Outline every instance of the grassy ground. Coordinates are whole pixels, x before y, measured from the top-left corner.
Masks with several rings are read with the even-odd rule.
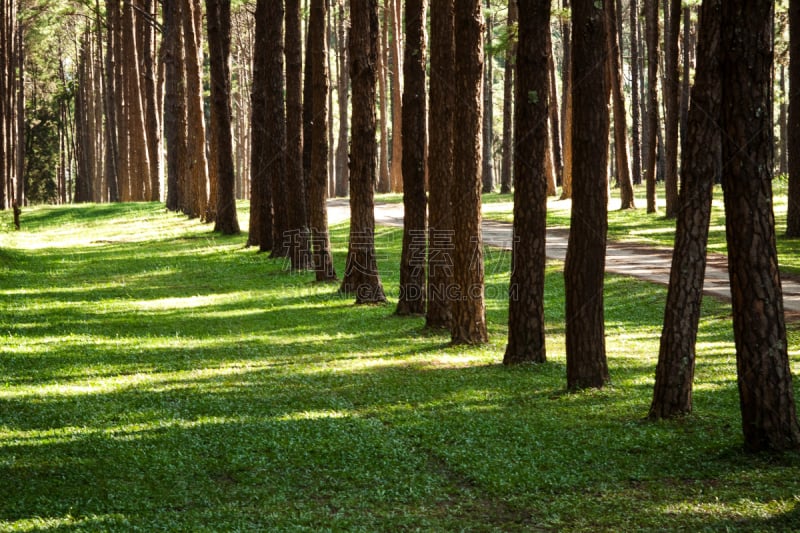
[[[607,342],[613,385],[603,391],[565,393],[563,286],[560,264],[549,266],[546,296],[549,363],[506,370],[501,364],[506,334],[508,254],[490,250],[487,261],[489,346],[450,348],[447,335],[424,332],[422,318],[394,318],[393,306],[355,307],[331,285],[312,284],[311,275],[284,273],[283,263],[244,248],[244,237],[221,237],[154,204],[29,209],[23,213],[23,232],[10,233],[8,214],[2,214],[0,240],[0,531],[232,531],[399,531],[796,530],[800,527],[800,456],[752,456],[742,452],[729,307],[707,298],[701,323],[694,414],[676,422],[643,422],[650,400],[665,289],[617,276],[606,278]],[[378,235],[384,283],[389,294],[396,295],[400,231],[384,229]],[[345,249],[346,227],[336,226],[333,240],[339,273]],[[789,339],[794,371],[800,370],[800,336],[793,326]]]
[[[612,190],[609,202],[609,221],[608,238],[615,241],[632,242],[668,248],[672,248],[674,240],[675,220],[664,217],[665,205],[663,185],[658,189],[657,195],[660,212],[656,214],[646,214],[646,203],[645,190],[643,186],[635,188],[636,210],[619,211],[619,190]],[[787,184],[784,178],[776,178],[774,184],[774,211],[776,218],[777,242],[781,270],[785,272],[800,275],[800,239],[789,239],[784,236],[787,206]],[[726,253],[725,219],[721,188],[717,187],[714,192],[714,198],[709,234],[709,253]],[[484,215],[486,219],[512,223],[512,195],[502,195],[494,193],[484,196]],[[551,198],[548,203],[548,225],[554,227],[569,227],[571,201]]]

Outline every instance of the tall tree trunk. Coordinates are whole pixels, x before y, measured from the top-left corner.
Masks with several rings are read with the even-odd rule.
[[[513,145],[513,121],[514,103],[513,99],[514,85],[514,77],[516,57],[516,36],[511,35],[517,25],[518,13],[517,0],[508,0],[508,9],[507,29],[510,39],[506,49],[504,83],[503,110],[503,126],[501,172],[501,194],[510,194],[512,185]]]
[[[789,176],[787,197],[788,202],[786,236],[794,238],[800,237],[800,93],[797,89],[800,85],[800,0],[789,0],[789,25],[790,35],[789,44],[790,50],[788,106],[788,170]]]
[[[481,4],[480,0],[455,0],[455,48],[458,52],[455,63],[455,89],[461,100],[455,109],[454,118],[456,124],[454,146],[454,164],[452,194],[454,201],[453,210],[461,215],[453,218],[453,288],[459,295],[452,302],[451,337],[453,344],[478,344],[488,342],[485,313],[484,292],[484,266],[481,227],[481,181],[480,177],[482,150],[482,96],[483,42]]]
[[[567,199],[572,197],[573,142],[572,138],[573,132],[573,67],[572,54],[573,54],[571,21],[565,21],[562,26],[564,61],[562,87],[563,96],[562,126],[564,131],[563,136],[563,146],[564,164],[561,199]],[[571,7],[571,0],[562,0],[562,6],[566,9]]]
[[[161,196],[160,185],[161,163],[161,123],[157,92],[161,89],[156,84],[157,75],[156,50],[156,33],[154,27],[157,14],[157,6],[155,0],[145,0],[142,7],[152,20],[143,20],[144,31],[142,52],[144,68],[144,94],[145,122],[148,146],[150,183],[148,188],[150,193],[147,201],[159,201]]]
[[[520,0],[518,60],[516,105],[515,145],[529,147],[515,159],[514,238],[509,300],[509,335],[503,364],[538,363],[546,362],[544,311],[545,253],[547,190],[544,163],[547,149],[550,82],[550,70],[548,66],[550,1]],[[543,95],[541,99],[531,98],[533,94]]]
[[[180,2],[166,2],[163,11],[163,38],[165,69],[164,124],[164,133],[166,144],[167,189],[166,208],[175,211],[179,210],[184,199],[180,198],[180,194],[184,193],[184,188],[180,184],[185,177],[187,147],[186,96],[185,98],[186,77],[180,8]]]
[[[207,202],[208,192],[208,164],[206,154],[206,142],[202,83],[201,36],[197,22],[200,8],[200,0],[183,0],[182,11],[184,32],[185,58],[187,73],[187,114],[188,130],[192,134],[188,136],[189,174],[189,184],[191,191],[189,206],[191,217],[199,217],[204,213]]]
[[[632,118],[631,137],[632,141],[631,146],[632,157],[631,178],[634,185],[639,185],[642,181],[641,142],[640,95],[639,73],[641,69],[640,49],[639,44],[640,40],[638,31],[639,19],[638,0],[630,0],[630,41],[631,91],[631,110]]]
[[[787,350],[783,303],[776,247],[772,205],[773,129],[772,116],[773,2],[768,0],[725,0],[722,9],[721,58],[722,104],[722,160],[727,163],[722,181],[725,200],[726,226],[739,392],[745,447],[751,451],[794,449],[800,447],[800,428],[796,416],[791,373]]]
[[[105,160],[104,164],[105,180],[107,189],[104,193],[109,201],[114,202],[118,201],[118,166],[119,156],[117,142],[118,133],[116,127],[116,115],[114,102],[116,98],[113,71],[113,32],[111,23],[107,18],[105,22],[106,32],[106,42],[104,62],[101,68],[101,75],[103,83],[103,108],[105,120],[104,132],[106,149],[104,154]],[[104,25],[98,19],[97,24],[98,42],[102,42],[102,29]],[[95,8],[98,18],[100,17],[100,0],[95,0]],[[106,16],[109,16],[108,0],[106,0]]]
[[[647,75],[647,113],[645,117],[646,123],[644,129],[643,150],[643,168],[642,173],[646,181],[647,213],[657,213],[656,188],[656,160],[657,133],[659,129],[658,118],[658,96],[657,91],[658,69],[658,19],[657,0],[643,0],[644,4],[646,24],[647,58],[648,62]]]
[[[208,27],[208,38],[211,72],[211,95],[215,116],[217,151],[218,182],[216,194],[216,216],[214,230],[231,236],[240,232],[237,216],[234,192],[235,181],[231,132],[230,75],[229,67],[231,30],[230,0],[206,0]],[[280,121],[283,125],[283,116]],[[280,21],[282,24],[282,12]]]
[[[690,92],[691,88],[690,77],[692,50],[694,45],[692,37],[692,8],[688,4],[683,10],[683,19],[682,56],[682,65],[681,69],[682,73],[680,99],[680,134],[681,144],[687,137],[688,111],[690,100]]]
[[[564,165],[564,158],[561,132],[560,109],[557,91],[556,72],[552,43],[552,39],[548,31],[548,49],[550,52],[548,60],[549,84],[549,97],[550,101],[549,106],[550,134],[550,153],[552,153],[552,162],[555,182],[557,186],[563,183]]]
[[[328,139],[328,172],[327,197],[331,197],[335,196],[336,179],[335,156],[334,118],[333,83],[333,70],[331,60],[331,53],[327,53],[325,58],[329,79],[329,89],[327,93],[327,105],[328,115],[327,119],[328,127],[327,131]],[[332,0],[325,0],[327,12],[326,38],[329,51],[334,45],[334,34],[335,28],[332,15],[333,10],[331,7]]]
[[[715,176],[721,164],[721,141],[719,125],[721,91],[721,73],[719,69],[720,9],[723,0],[704,0],[701,11],[697,72],[688,122],[681,167],[681,209],[678,213],[673,256],[653,397],[649,413],[651,419],[670,418],[691,412],[696,339],[701,307],[706,259],[707,241]]]
[[[424,30],[426,18],[425,9],[425,0],[406,0],[406,23],[404,69],[404,88],[402,106],[403,139],[402,160],[404,219],[403,241],[400,269],[400,292],[396,313],[400,315],[424,315],[426,290],[425,284],[426,226],[425,156],[427,145],[426,118],[426,87],[425,82],[426,52]]]
[[[392,103],[392,151],[391,170],[392,192],[403,192],[402,157],[402,83],[401,76],[402,68],[401,64],[400,23],[400,6],[401,0],[386,0],[391,5],[389,16],[391,28],[389,45],[391,58]]]
[[[122,21],[125,80],[125,97],[127,104],[127,129],[129,137],[131,184],[131,201],[142,201],[147,199],[150,186],[150,159],[148,148],[145,113],[145,107],[142,98],[144,92],[142,86],[139,65],[140,60],[141,38],[137,31],[137,21],[140,16],[141,0],[123,3]]]
[[[307,269],[311,264],[306,207],[306,184],[303,166],[303,144],[302,59],[301,10],[300,0],[287,0],[285,14],[286,112],[286,128],[287,146],[286,151],[287,201],[290,237],[290,255],[292,270]]]
[[[313,90],[312,115],[313,128],[311,138],[312,149],[311,170],[309,184],[309,209],[314,267],[317,281],[334,281],[336,276],[332,259],[325,200],[328,181],[328,100],[329,80],[327,64],[328,49],[327,44],[326,0],[311,0],[309,29],[312,63],[312,86]]]
[[[343,282],[340,290],[345,293],[355,293],[357,304],[386,302],[378,270],[374,239],[374,188],[377,158],[376,132],[376,77],[378,61],[379,26],[377,0],[351,0],[351,30],[349,40],[350,75],[353,87],[351,169],[349,176],[351,184],[351,222],[348,254]]]
[[[310,217],[310,203],[312,151],[313,121],[313,107],[312,54],[310,24],[306,23],[306,43],[304,59],[303,98],[303,165],[305,184],[306,221],[306,225],[310,227],[311,222]],[[308,7],[308,1],[306,0],[306,10]]]
[[[607,226],[607,175],[609,123],[608,108],[609,87],[607,74],[606,33],[603,9],[592,0],[573,0],[573,29],[581,27],[581,32],[573,31],[573,77],[582,81],[573,86],[574,109],[573,134],[573,190],[570,233],[565,266],[567,385],[570,390],[593,387],[602,388],[609,379],[605,348],[603,300],[604,273]]]
[[[448,328],[451,320],[450,303],[447,292],[452,280],[453,271],[452,256],[453,249],[451,189],[453,183],[454,147],[454,126],[455,96],[452,90],[454,83],[455,42],[454,37],[454,0],[436,0],[431,3],[430,107],[429,112],[430,137],[429,148],[429,228],[428,251],[428,286],[426,320],[426,328]]]
[[[377,191],[381,193],[386,193],[391,192],[391,180],[389,167],[388,130],[388,105],[389,95],[387,85],[388,58],[387,35],[388,35],[385,23],[383,28],[379,33],[379,44],[377,62],[377,74],[379,82],[379,94],[380,100],[379,104],[380,116],[379,115],[381,136],[380,139],[380,150],[379,169],[377,187]],[[387,8],[384,4],[384,19]]]
[[[482,174],[482,193],[489,193],[493,191],[495,181],[493,155],[493,144],[494,140],[493,127],[493,60],[491,51],[492,37],[492,21],[490,0],[486,0],[485,32],[486,38],[486,44],[484,48],[485,55],[484,59],[483,116],[483,137]]]
[[[621,202],[621,209],[635,209],[635,204],[628,159],[627,140],[627,126],[623,87],[623,81],[621,61],[621,41],[617,24],[617,0],[606,0],[605,4],[607,27],[607,43],[610,60],[609,65],[609,80],[612,95],[614,122],[614,136],[616,164],[616,177],[620,188]]]
[[[779,85],[780,95],[781,93],[779,108],[779,133],[780,137],[778,145],[779,160],[778,169],[778,174],[785,175],[788,173],[788,104],[789,95],[786,87],[785,66],[780,64]]]
[[[336,186],[335,195],[339,197],[345,197],[349,195],[348,149],[348,103],[349,97],[348,58],[348,34],[345,11],[345,0],[338,0],[337,35],[339,72],[337,94],[338,92],[339,127],[335,163]]]
[[[118,150],[119,160],[118,164],[119,200],[123,202],[128,202],[132,200],[131,156],[130,129],[127,108],[129,104],[127,100],[126,79],[124,71],[124,62],[122,40],[122,16],[119,2],[111,0],[109,7],[111,8],[109,17],[110,25],[114,34],[113,62],[114,66],[114,84],[116,91],[116,109],[118,140]]]
[[[665,108],[665,181],[666,216],[670,218],[675,217],[678,209],[678,177],[677,172],[678,150],[678,134],[680,114],[679,99],[680,88],[679,63],[679,44],[681,9],[681,0],[664,0],[665,9],[669,3],[669,16],[665,15],[665,73],[663,77],[663,84]]]

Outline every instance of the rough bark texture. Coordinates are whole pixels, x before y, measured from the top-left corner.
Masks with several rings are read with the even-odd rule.
[[[607,41],[610,60],[609,65],[609,71],[613,106],[616,173],[617,182],[620,189],[621,209],[635,209],[634,194],[631,179],[628,157],[627,138],[628,134],[623,87],[623,79],[621,61],[621,51],[619,29],[617,25],[617,0],[606,0]]]
[[[678,205],[678,141],[680,114],[679,98],[680,90],[679,61],[679,43],[681,10],[681,0],[667,0],[665,6],[669,3],[669,15],[666,19],[665,26],[665,74],[663,80],[664,85],[665,121],[665,181],[666,216],[671,218],[676,216]]]
[[[204,211],[207,203],[208,169],[206,154],[205,127],[203,100],[201,60],[201,50],[200,46],[201,32],[196,20],[201,8],[198,0],[183,0],[184,41],[186,50],[187,86],[188,103],[187,108],[188,131],[192,133],[188,137],[189,172],[191,188],[190,215],[199,217]]]
[[[375,142],[377,130],[375,111],[379,32],[377,0],[351,0],[351,29],[349,43],[350,75],[353,93],[352,130],[352,142],[350,154],[350,193],[351,221],[348,254],[341,292],[355,294],[357,304],[378,303],[386,301],[378,271],[374,239],[374,186],[377,168],[377,146]]]
[[[719,64],[720,8],[723,0],[704,0],[701,12],[697,70],[687,125],[687,134],[681,168],[681,208],[677,215],[677,225],[668,292],[653,397],[649,413],[651,419],[670,418],[690,413],[692,409],[692,386],[695,363],[695,347],[700,314],[706,261],[707,239],[710,220],[714,178],[721,165],[719,118],[721,93]]]
[[[550,1],[519,0],[520,4],[517,83],[516,87],[515,146],[524,146],[526,150],[520,150],[515,161],[514,231],[513,258],[509,299],[509,336],[503,364],[537,363],[546,361],[544,318],[545,247],[547,192],[544,162],[547,149],[550,76],[548,66]]]
[[[387,30],[385,27],[379,33],[380,40],[379,44],[377,62],[377,72],[379,83],[379,91],[380,101],[379,105],[380,113],[380,147],[379,172],[377,186],[377,192],[384,193],[391,192],[391,181],[389,168],[388,119],[388,105],[389,95],[387,87],[388,85],[386,77],[387,67]],[[384,6],[384,18],[387,10]]]
[[[513,98],[516,49],[516,40],[511,40],[506,50],[504,84],[503,111],[503,131],[501,165],[501,194],[509,194],[512,189],[513,141],[513,120],[514,102]],[[517,0],[509,0],[507,25],[509,34],[513,31],[517,23],[518,15],[518,5]]]
[[[404,86],[402,112],[403,136],[402,160],[404,217],[403,243],[400,270],[400,291],[396,313],[400,315],[413,315],[424,314],[426,294],[425,276],[426,238],[426,215],[427,201],[425,188],[427,135],[426,118],[426,94],[425,77],[426,55],[424,34],[425,14],[425,0],[407,0],[405,16],[406,23],[404,69]]]
[[[339,117],[339,127],[335,159],[335,174],[336,178],[335,193],[336,197],[345,197],[349,195],[348,142],[349,127],[348,122],[348,108],[350,80],[348,74],[348,44],[349,33],[346,22],[345,9],[345,0],[338,0],[337,30],[337,49],[338,72],[337,89]]]
[[[208,26],[208,38],[211,72],[211,96],[215,114],[217,150],[218,180],[216,190],[216,209],[215,230],[227,235],[238,234],[240,231],[237,217],[234,190],[235,185],[231,125],[230,86],[230,77],[229,64],[231,31],[230,0],[207,0]]]
[[[288,257],[291,237],[289,232],[286,163],[286,119],[284,97],[284,66],[283,27],[284,11],[282,2],[268,2],[266,32],[267,45],[266,54],[266,66],[267,78],[265,91],[267,120],[266,132],[267,140],[266,144],[268,161],[266,171],[271,190],[272,210],[272,238],[271,257]]]
[[[327,35],[326,8],[325,0],[311,0],[311,8],[309,24],[312,70],[312,133],[310,141],[312,146],[309,186],[309,209],[314,267],[317,281],[334,281],[336,276],[332,260],[325,201],[328,177],[328,99],[329,79],[326,58],[328,51],[326,39]]]
[[[796,448],[800,445],[800,428],[797,421],[787,349],[782,296],[778,267],[772,206],[773,131],[772,116],[773,4],[770,0],[725,0],[722,9],[721,56],[722,88],[722,159],[726,164],[722,180],[725,200],[727,241],[741,413],[746,448],[754,451]]]
[[[789,5],[789,23],[790,37],[789,44],[790,50],[789,77],[788,108],[788,171],[789,175],[787,220],[786,235],[790,237],[800,237],[800,93],[797,89],[800,85],[800,0],[790,0]]]
[[[273,249],[273,222],[271,213],[272,199],[272,187],[268,167],[270,162],[269,127],[268,119],[267,96],[270,72],[269,67],[269,27],[268,13],[270,1],[261,0],[256,3],[255,24],[255,45],[253,65],[253,78],[251,98],[251,177],[250,213],[248,246],[258,246],[261,252]]]
[[[454,167],[452,192],[453,212],[460,215],[453,218],[454,238],[454,264],[451,336],[453,344],[477,344],[488,342],[485,314],[483,249],[481,230],[481,208],[482,96],[483,41],[481,4],[480,0],[455,0],[455,48],[457,52],[455,64],[455,88],[460,100],[455,109]]]
[[[492,24],[490,0],[486,0],[485,33],[486,39],[484,69],[483,108],[483,136],[482,175],[482,193],[490,193],[494,190],[495,177],[493,157],[493,144],[494,140],[493,123],[493,62],[491,50],[492,36]]]
[[[605,349],[603,295],[607,221],[607,172],[609,123],[608,106],[609,88],[605,65],[607,58],[604,14],[602,6],[591,0],[575,0],[572,5],[573,29],[580,27],[581,31],[573,31],[573,77],[582,81],[573,85],[573,196],[570,233],[565,266],[567,383],[570,390],[594,387],[603,387],[609,379]]]
[[[176,211],[181,209],[183,201],[185,173],[187,153],[187,141],[186,100],[185,96],[186,84],[180,6],[179,2],[170,2],[165,4],[163,13],[164,21],[165,76],[164,117],[164,132],[167,151],[166,155],[167,173],[167,208]]]
[[[659,31],[657,9],[657,0],[644,0],[646,27],[647,57],[648,61],[647,76],[647,104],[646,125],[644,129],[643,143],[643,164],[642,173],[646,181],[647,209],[648,214],[657,212],[656,195],[656,153],[658,125],[658,100],[657,87],[658,65],[658,35]]]
[[[455,42],[454,37],[454,0],[436,0],[431,5],[431,66],[429,123],[430,127],[429,159],[429,227],[428,250],[428,298],[426,316],[426,328],[449,328],[451,316],[450,309],[451,303],[446,293],[452,281],[453,271],[453,242],[451,198],[450,194],[453,180],[454,116],[455,96],[452,90],[454,83]]]
[[[289,241],[291,266],[294,271],[308,268],[311,264],[308,234],[306,199],[306,185],[303,167],[303,146],[302,61],[301,0],[287,0],[285,12],[285,52],[286,74],[286,138],[287,207],[290,237]]]

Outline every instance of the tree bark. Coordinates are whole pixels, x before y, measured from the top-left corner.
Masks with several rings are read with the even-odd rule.
[[[609,377],[605,351],[603,295],[607,224],[607,175],[609,123],[608,106],[609,88],[607,72],[606,35],[603,8],[591,0],[574,0],[573,5],[573,29],[581,27],[581,32],[573,31],[573,76],[582,82],[573,86],[574,114],[572,127],[573,153],[573,190],[570,232],[565,267],[567,386],[571,390],[594,387],[601,388],[608,382]]]
[[[672,218],[676,216],[678,208],[678,174],[677,170],[678,152],[678,142],[680,111],[679,101],[680,87],[679,62],[679,43],[681,10],[681,0],[665,0],[665,9],[669,3],[669,15],[665,21],[665,73],[663,78],[665,110],[665,180],[666,217]]]
[[[350,162],[351,195],[350,199],[351,217],[349,248],[341,292],[355,294],[357,304],[378,303],[386,301],[378,270],[374,239],[374,186],[377,168],[377,146],[375,142],[377,130],[375,112],[379,33],[377,0],[351,0],[351,28],[349,42],[350,74],[353,92],[352,139]]]
[[[486,0],[485,33],[486,39],[484,65],[483,112],[483,135],[482,176],[482,193],[490,193],[494,190],[495,177],[493,157],[493,144],[494,140],[493,123],[493,60],[491,51],[492,37],[492,21],[490,0]]]
[[[644,0],[648,65],[647,72],[647,106],[646,125],[644,129],[643,150],[643,166],[642,173],[646,181],[647,213],[657,213],[656,186],[656,155],[658,123],[658,96],[657,92],[658,60],[658,25],[657,0]]]
[[[286,128],[287,146],[286,150],[287,200],[290,237],[290,254],[291,266],[293,270],[305,269],[311,266],[308,232],[306,202],[306,185],[303,167],[303,144],[302,59],[301,13],[300,0],[287,0],[285,12],[286,113]]]
[[[339,117],[339,126],[335,167],[336,185],[335,196],[340,197],[345,197],[349,195],[348,151],[348,112],[349,90],[350,81],[348,75],[348,29],[346,24],[345,7],[345,0],[338,0],[337,35],[339,74],[337,86]]]
[[[632,118],[631,137],[632,141],[631,146],[632,157],[631,178],[634,185],[639,185],[642,181],[641,144],[640,94],[639,73],[641,69],[641,64],[639,48],[639,13],[637,0],[630,0],[630,41],[631,91],[631,106]]]
[[[512,189],[513,143],[512,137],[513,133],[513,120],[514,104],[513,97],[515,64],[516,60],[517,36],[513,34],[518,18],[517,0],[508,0],[508,9],[507,30],[509,34],[509,40],[506,51],[505,63],[503,107],[503,132],[501,166],[501,194],[509,194]]]
[[[514,237],[512,267],[509,298],[509,335],[503,364],[541,363],[546,361],[544,314],[545,252],[547,193],[544,161],[547,149],[550,82],[550,71],[548,67],[550,1],[520,0],[519,35],[517,65],[515,145],[528,147],[515,158]]]
[[[555,185],[559,185],[563,183],[564,166],[564,160],[561,130],[561,123],[559,115],[560,110],[558,96],[556,80],[556,71],[552,43],[552,39],[548,31],[548,43],[549,57],[548,61],[549,83],[549,94],[550,146],[550,152],[552,155],[552,161]],[[553,195],[557,194],[554,187]]]
[[[234,193],[235,182],[231,130],[230,77],[229,65],[231,29],[230,0],[206,0],[208,19],[208,37],[211,71],[211,91],[212,103],[216,117],[215,122],[216,129],[218,177],[217,185],[215,230],[227,235],[239,234],[240,230],[237,217]]]
[[[566,21],[562,25],[564,61],[562,86],[564,95],[563,100],[563,148],[564,164],[561,199],[568,199],[572,197],[573,142],[572,138],[573,132],[572,124],[573,120],[573,87],[572,34],[571,21]],[[566,9],[571,7],[571,0],[562,0],[562,5]]]
[[[286,164],[286,146],[287,142],[286,117],[284,94],[284,37],[283,32],[284,10],[281,2],[270,1],[265,11],[268,21],[265,25],[266,29],[265,69],[266,75],[264,93],[267,124],[265,132],[266,136],[267,159],[265,168],[267,185],[262,182],[262,191],[271,188],[268,198],[262,198],[263,205],[268,209],[271,201],[272,219],[272,242],[270,258],[288,257],[292,239],[288,217],[288,204]],[[269,217],[268,210],[260,215],[265,218]],[[268,230],[262,226],[263,231]]]
[[[392,192],[403,192],[402,157],[402,85],[401,75],[402,69],[401,62],[400,26],[400,0],[386,0],[390,6],[389,19],[391,27],[389,46],[391,58],[392,106],[393,117],[392,124],[392,151],[391,170]]]
[[[789,176],[787,197],[788,202],[786,236],[793,238],[800,237],[800,93],[797,89],[800,85],[800,0],[789,0],[789,29],[790,33],[789,46],[789,82],[788,103],[788,170]]]
[[[156,2],[152,0],[145,0],[142,6],[144,12],[154,20],[147,20],[142,17],[144,30],[142,52],[144,68],[144,98],[145,120],[148,147],[149,163],[149,176],[150,182],[148,187],[149,193],[147,200],[158,202],[161,198],[160,182],[161,166],[161,120],[157,94],[158,90],[156,80],[157,76],[156,51],[156,43],[154,23],[157,12]]]
[[[377,186],[377,192],[384,193],[391,192],[391,180],[389,168],[388,113],[387,109],[389,97],[386,78],[388,58],[387,53],[387,30],[384,24],[384,28],[379,33],[379,44],[377,62],[377,72],[379,83],[379,92],[380,100],[379,104],[380,116],[380,149],[379,170]],[[384,19],[387,8],[384,5]]]
[[[715,176],[721,166],[721,135],[719,124],[721,91],[721,73],[719,68],[720,8],[723,0],[705,0],[702,5],[697,67],[693,97],[689,113],[681,167],[681,208],[678,213],[675,240],[653,397],[649,413],[650,419],[671,418],[690,413],[692,409],[692,386],[695,363],[695,347],[702,300],[702,292],[707,256],[706,251]]]
[[[481,228],[481,207],[482,105],[481,92],[483,61],[483,32],[480,0],[455,0],[455,48],[458,52],[455,61],[455,89],[461,100],[455,109],[454,167],[452,193],[454,213],[458,212],[460,216],[454,217],[453,283],[454,297],[452,303],[451,337],[453,344],[478,344],[488,342],[485,313],[484,292],[484,267]]]
[[[404,69],[404,87],[402,107],[403,140],[402,159],[404,218],[403,242],[400,269],[400,291],[396,313],[400,315],[424,315],[426,291],[425,281],[426,233],[426,213],[427,203],[425,187],[425,156],[427,145],[425,69],[426,65],[426,50],[424,37],[425,13],[425,0],[407,0],[405,16],[406,23]]]
[[[635,209],[634,195],[629,168],[627,142],[627,126],[625,105],[623,89],[623,81],[621,61],[621,43],[617,21],[617,13],[618,9],[617,0],[606,0],[605,4],[607,27],[607,43],[610,60],[609,65],[609,72],[613,106],[614,124],[614,136],[616,164],[616,177],[620,190],[621,204],[620,209]]]
[[[164,133],[166,144],[167,189],[166,208],[175,211],[179,210],[181,201],[179,194],[183,192],[179,183],[185,176],[187,141],[186,103],[185,92],[186,87],[185,68],[183,55],[182,32],[180,6],[179,2],[166,2],[163,11],[163,44],[165,51],[165,64]]]
[[[312,145],[311,164],[309,187],[309,209],[314,267],[317,281],[334,281],[336,277],[332,259],[325,200],[328,181],[328,98],[329,80],[326,55],[328,55],[326,9],[325,0],[311,0],[311,7],[309,27],[312,67],[312,119],[313,127],[310,141]]]
[[[436,329],[449,327],[451,319],[451,302],[446,293],[452,282],[453,270],[453,228],[451,198],[450,194],[453,182],[454,148],[454,126],[455,96],[453,92],[455,69],[454,0],[434,0],[431,5],[430,107],[429,112],[430,135],[429,148],[429,221],[428,250],[428,286],[426,320],[426,327]]]
[[[745,447],[751,451],[794,449],[800,447],[800,428],[796,416],[785,329],[783,304],[778,265],[772,207],[773,130],[772,115],[773,1],[765,0],[725,0],[722,9],[721,57],[722,87],[722,159],[726,164],[722,181],[725,200],[726,226],[739,392]]]

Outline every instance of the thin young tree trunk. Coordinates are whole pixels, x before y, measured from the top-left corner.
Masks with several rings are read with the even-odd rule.
[[[550,52],[548,61],[549,81],[549,95],[550,145],[551,149],[554,178],[557,186],[563,183],[564,163],[563,149],[561,131],[561,123],[559,115],[559,103],[557,91],[556,72],[552,43],[552,39],[548,31],[548,49]]]
[[[682,70],[680,101],[680,128],[679,128],[681,143],[686,139],[687,134],[688,114],[688,110],[690,102],[690,92],[691,88],[690,79],[691,62],[692,50],[694,45],[692,37],[692,23],[691,18],[692,8],[688,4],[683,10],[683,27],[682,50]]]
[[[333,70],[331,60],[331,52],[326,55],[326,64],[329,77],[329,89],[327,93],[327,105],[328,115],[327,119],[328,127],[327,133],[328,137],[328,153],[327,157],[328,163],[328,181],[326,195],[329,198],[335,196],[336,179],[335,154],[334,117],[333,82]],[[331,6],[332,0],[326,0],[327,20],[327,45],[329,49],[333,48],[335,27],[332,14],[333,10]],[[337,71],[337,81],[340,74]],[[338,71],[338,61],[336,67]]]
[[[349,41],[350,75],[352,79],[353,97],[351,168],[350,176],[351,186],[351,221],[349,246],[344,278],[340,290],[345,293],[355,293],[357,304],[378,303],[386,301],[378,270],[374,239],[374,187],[377,158],[375,105],[376,101],[376,73],[378,61],[379,26],[377,0],[351,0],[351,29]]]
[[[166,2],[163,11],[163,43],[165,54],[164,134],[166,143],[167,191],[166,208],[175,211],[180,210],[181,200],[180,195],[183,191],[180,185],[187,155],[185,88],[185,68],[183,58],[182,33],[180,6],[179,2]]]
[[[148,146],[150,183],[148,188],[150,193],[147,201],[159,201],[161,196],[160,185],[161,163],[161,126],[160,122],[156,80],[157,76],[157,71],[154,22],[157,11],[156,1],[152,0],[145,0],[143,6],[144,11],[153,17],[153,21],[143,21],[144,30],[142,52],[144,68],[144,85],[145,121]]]
[[[404,69],[404,89],[402,105],[403,143],[402,153],[404,224],[402,251],[400,269],[400,292],[396,313],[400,315],[420,315],[425,313],[426,288],[425,284],[426,226],[425,156],[427,144],[425,86],[426,51],[424,35],[425,19],[425,0],[406,0],[406,23]]]

